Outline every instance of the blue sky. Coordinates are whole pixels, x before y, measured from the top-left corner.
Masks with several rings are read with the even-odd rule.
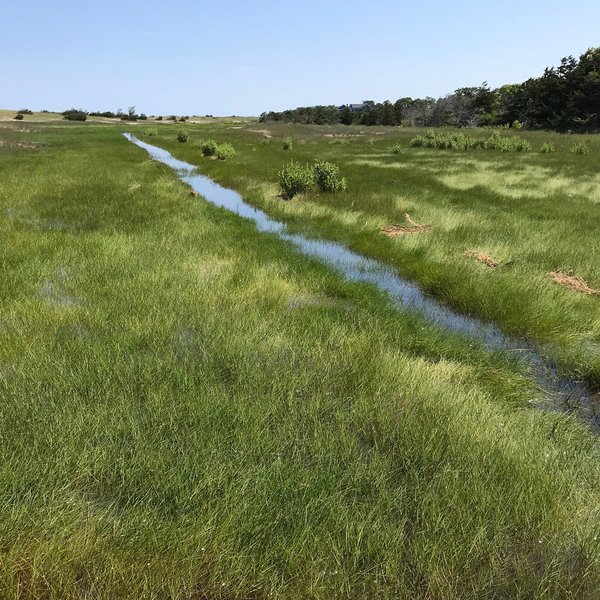
[[[600,4],[599,0],[560,2],[554,0],[422,2],[382,0],[281,1],[263,0],[236,2],[229,0],[162,2],[151,0],[88,2],[35,0],[28,3],[7,2],[2,10],[0,108],[63,110],[72,106],[89,110],[115,110],[133,105],[146,114],[256,115],[265,110],[277,110],[315,104],[336,104],[374,100],[444,95],[457,88],[488,81],[491,86],[523,81],[570,54],[577,56],[589,47],[600,45]]]

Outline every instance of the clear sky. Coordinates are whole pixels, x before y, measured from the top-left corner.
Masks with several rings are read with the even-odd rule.
[[[582,54],[588,47],[600,45],[600,0],[498,0],[415,1],[371,0],[261,0],[241,1],[225,0],[168,2],[151,0],[100,1],[32,0],[28,2],[6,2],[1,12],[0,53],[4,57],[0,70],[0,108],[63,110],[72,106],[89,110],[115,110],[135,105],[138,112],[153,114],[257,115],[264,111],[318,104],[338,104],[374,100],[445,95],[459,87],[477,85],[486,79],[492,87],[540,75],[545,67],[558,64],[562,56]]]

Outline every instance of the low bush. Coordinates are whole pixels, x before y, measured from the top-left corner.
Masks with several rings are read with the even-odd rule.
[[[64,119],[72,121],[86,121],[87,117],[87,113],[85,111],[73,109],[66,110],[62,114]]]
[[[218,145],[216,151],[216,155],[219,160],[225,160],[234,156],[235,152],[234,148],[231,143],[225,141],[225,143]]]
[[[187,142],[188,138],[188,134],[184,131],[179,131],[177,135],[177,139],[180,143],[184,143]]]
[[[279,182],[282,193],[287,199],[291,199],[296,195],[300,193],[304,193],[310,190],[314,184],[314,169],[309,165],[302,165],[292,160],[288,164],[283,166],[282,170],[279,173]]]
[[[19,113],[17,113],[13,118],[17,120],[23,120],[24,117],[23,114]]]
[[[347,182],[345,178],[339,176],[339,167],[332,163],[320,160],[316,160],[313,167],[314,180],[319,189],[324,192],[330,192],[345,191],[347,188]]]
[[[28,115],[32,115],[33,113],[31,110],[26,108],[27,109],[22,109],[18,111],[17,110],[17,114]]]
[[[581,155],[585,155],[589,153],[589,148],[586,144],[582,142],[578,142],[573,145],[570,150],[571,153]]]
[[[530,151],[532,147],[530,143],[526,140],[517,136],[513,136],[511,137],[501,138],[494,147],[502,152],[517,152]]]
[[[523,125],[519,120],[515,120],[514,122],[513,120],[512,126],[511,124],[512,129],[519,130],[523,127]]]
[[[203,156],[207,157],[216,155],[217,151],[218,145],[213,139],[209,139],[201,142],[200,146],[201,150]]]
[[[393,154],[398,154],[402,151],[402,147],[401,144],[397,143],[392,147],[391,152]]]
[[[283,139],[282,146],[284,150],[292,150],[293,148],[293,138],[291,137],[287,137]]]
[[[156,117],[157,122],[158,121],[162,121],[163,119],[163,117],[159,115],[159,116]]]
[[[415,137],[410,140],[410,147],[421,147],[441,149],[466,150],[485,149],[499,150],[502,152],[518,152],[531,150],[531,144],[526,140],[517,136],[511,136],[503,137],[498,131],[494,131],[490,137],[486,138],[480,137],[476,138],[467,136],[462,133],[437,133],[431,129],[427,131],[425,136],[421,135]]]
[[[542,153],[547,153],[554,152],[555,148],[553,144],[549,142],[548,142],[541,144],[540,151]]]

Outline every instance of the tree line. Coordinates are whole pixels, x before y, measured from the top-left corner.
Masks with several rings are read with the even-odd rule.
[[[264,112],[259,119],[263,122],[276,121],[309,124],[324,124],[397,125],[422,127],[449,126],[462,127],[523,125],[532,129],[553,129],[559,131],[600,131],[600,48],[590,48],[577,59],[572,56],[563,58],[559,66],[546,68],[540,77],[531,78],[522,83],[504,85],[496,89],[491,89],[486,82],[474,87],[463,87],[442,98],[401,98],[393,102],[376,103],[368,100],[358,105],[300,107],[292,110]]]

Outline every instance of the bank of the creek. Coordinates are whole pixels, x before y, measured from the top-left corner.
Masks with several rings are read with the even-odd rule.
[[[269,217],[266,213],[246,203],[238,192],[223,187],[198,172],[197,167],[175,158],[166,150],[141,141],[131,134],[125,133],[127,139],[148,152],[152,158],[174,169],[180,179],[191,187],[207,201],[254,222],[259,231],[276,234],[279,238],[293,244],[301,253],[318,259],[342,273],[348,280],[368,283],[387,293],[394,303],[403,309],[420,313],[427,321],[462,335],[472,337],[489,349],[517,354],[527,366],[529,373],[541,390],[543,399],[537,404],[542,407],[574,412],[589,422],[591,426],[600,431],[600,394],[575,377],[562,374],[557,365],[531,342],[505,335],[495,325],[458,313],[427,295],[416,285],[402,278],[393,268],[379,261],[359,255],[339,243],[308,238],[288,231],[285,224]]]

